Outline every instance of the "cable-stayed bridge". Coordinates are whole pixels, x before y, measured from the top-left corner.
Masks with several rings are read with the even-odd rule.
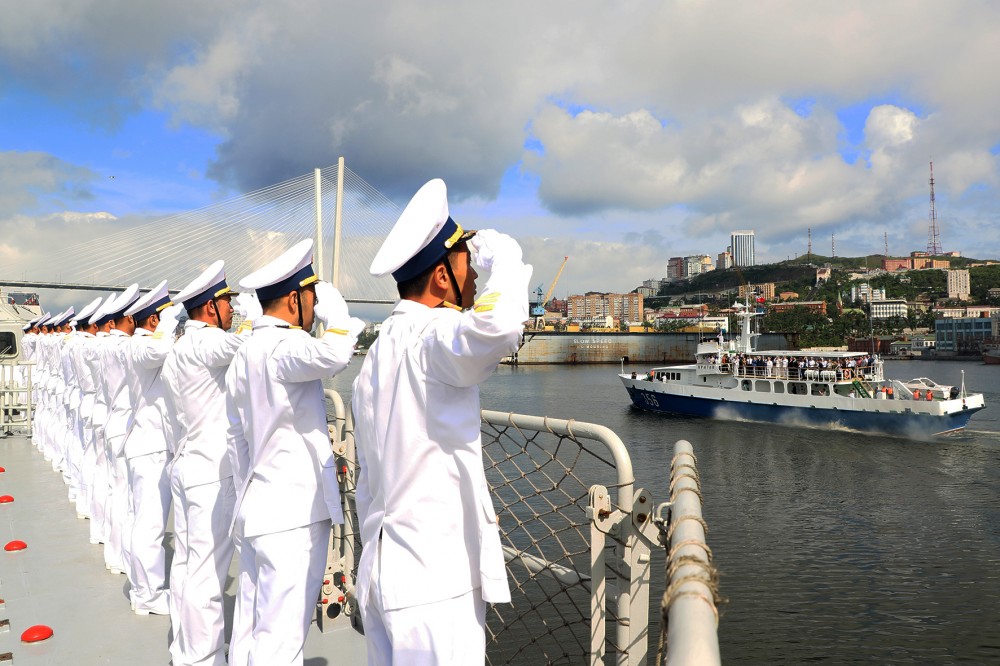
[[[373,278],[367,270],[376,252],[400,213],[400,208],[345,166],[342,157],[338,164],[193,211],[176,214],[78,242],[68,239],[64,246],[38,257],[0,267],[0,286],[25,289],[78,289],[106,292],[121,290],[133,282],[148,290],[164,279],[175,293],[213,262],[223,258],[228,282],[234,289],[241,278],[256,270],[299,241],[310,237],[316,240],[314,264],[320,277],[336,284],[348,302],[390,304],[398,298],[393,280]]]

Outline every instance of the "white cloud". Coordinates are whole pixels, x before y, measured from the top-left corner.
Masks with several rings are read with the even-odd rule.
[[[455,201],[490,201],[500,194],[505,173],[520,161],[543,206],[526,211],[528,232],[620,239],[626,231],[657,231],[676,252],[717,251],[733,227],[755,227],[762,248],[804,247],[806,227],[818,238],[834,233],[866,252],[886,228],[917,248],[925,241],[927,161],[934,159],[942,211],[955,235],[945,243],[969,253],[983,249],[969,229],[993,218],[1000,199],[996,146],[1000,144],[1000,90],[983,75],[1000,69],[1000,4],[974,0],[932,4],[903,2],[632,3],[590,6],[572,2],[479,4],[455,1],[434,4],[287,2],[148,3],[36,0],[8,14],[0,25],[0,75],[6,84],[78,106],[100,125],[111,124],[139,108],[166,108],[175,123],[192,123],[224,137],[208,176],[243,190],[278,182],[345,155],[351,168],[400,203],[429,177],[444,176]],[[0,174],[13,174],[8,183],[0,179],[0,211],[23,211],[38,200],[37,192],[57,193],[71,210],[91,186],[86,168],[41,160],[4,170],[12,162],[0,154]],[[837,112],[874,103],[864,125],[859,160],[844,161],[845,131]]]

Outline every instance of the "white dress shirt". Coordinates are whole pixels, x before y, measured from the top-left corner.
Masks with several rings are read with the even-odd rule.
[[[125,457],[130,459],[140,456],[169,450],[164,423],[164,416],[166,409],[163,383],[161,377],[163,365],[173,345],[173,336],[159,336],[144,328],[137,328],[124,352],[127,372],[127,384],[133,409],[124,446]]]
[[[336,471],[327,424],[326,407],[321,380],[335,375],[347,366],[353,353],[354,338],[331,331],[317,338],[274,317],[263,316],[255,320],[249,341],[237,353],[227,376],[227,407],[229,415],[229,447],[233,459],[234,481],[238,490],[235,524],[246,538],[302,527],[327,518],[342,524],[343,517]]]
[[[502,358],[516,351],[527,314],[527,283],[531,273],[520,265],[517,270],[494,271],[484,294],[468,312],[428,306],[402,299],[382,326],[377,340],[369,351],[354,385],[353,409],[360,466],[357,488],[357,507],[361,523],[363,551],[359,564],[357,591],[360,606],[365,609],[378,545],[381,537],[380,592],[382,609],[391,610],[450,599],[480,587],[487,603],[511,601],[495,512],[484,472],[480,434],[480,401],[478,384],[487,379]],[[428,586],[414,581],[433,581]]]
[[[173,348],[163,365],[162,378],[165,390],[168,411],[171,417],[171,436],[175,442],[174,465],[183,465],[185,486],[191,486],[215,482],[232,476],[232,468],[227,454],[226,441],[228,422],[226,417],[225,384],[226,371],[236,352],[249,337],[227,332],[199,321],[189,320],[184,324],[184,335],[174,343]]]

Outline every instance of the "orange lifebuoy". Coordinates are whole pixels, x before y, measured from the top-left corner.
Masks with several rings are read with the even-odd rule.
[[[850,379],[852,376],[852,371],[849,369],[844,369],[843,374],[844,379]]]

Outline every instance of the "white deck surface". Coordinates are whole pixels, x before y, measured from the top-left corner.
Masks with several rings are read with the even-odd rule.
[[[129,608],[126,577],[105,571],[102,547],[89,544],[89,521],[78,519],[61,477],[24,436],[0,438],[0,466],[7,470],[0,474],[0,495],[13,495],[14,503],[0,505],[0,547],[15,539],[27,542],[27,549],[13,554],[0,549],[0,597],[5,601],[0,610],[0,618],[9,620],[9,631],[0,632],[0,653],[13,653],[13,662],[0,660],[0,666],[40,664],[86,666],[93,664],[152,666],[171,663],[168,651],[169,618],[161,616],[136,616]],[[342,619],[335,629],[323,635],[314,624],[306,641],[305,666],[352,665],[367,663],[363,636]],[[49,625],[54,631],[53,637],[37,645],[21,643],[22,631],[36,624]],[[228,635],[235,585],[231,577],[226,594]]]

